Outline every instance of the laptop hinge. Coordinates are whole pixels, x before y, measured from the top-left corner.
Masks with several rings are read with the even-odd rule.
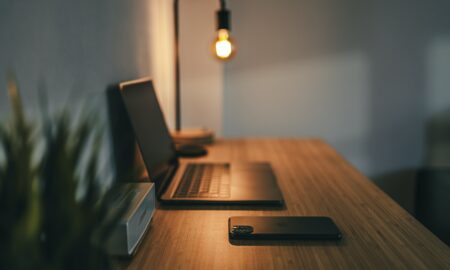
[[[168,172],[164,178],[161,182],[161,188],[159,188],[157,194],[157,198],[159,199],[166,190],[171,182],[179,166],[179,164],[177,161],[174,166],[170,167],[170,168],[168,171]]]

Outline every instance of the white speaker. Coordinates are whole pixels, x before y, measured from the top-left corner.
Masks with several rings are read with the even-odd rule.
[[[113,232],[107,243],[107,250],[109,254],[121,256],[132,256],[136,251],[148,228],[155,209],[155,187],[153,183],[128,183],[121,194],[119,194],[118,201],[119,205],[127,201],[129,195],[130,197],[131,203],[129,208]]]

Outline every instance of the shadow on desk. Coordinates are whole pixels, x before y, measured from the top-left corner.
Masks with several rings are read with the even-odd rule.
[[[308,246],[319,247],[342,246],[346,245],[346,241],[344,237],[343,239],[339,240],[324,241],[320,240],[321,241],[313,240],[315,241],[309,240],[282,240],[284,241],[278,240],[241,240],[229,239],[229,243],[236,246],[301,246],[305,247]]]
[[[286,205],[279,206],[257,205],[206,205],[208,204],[200,205],[168,205],[158,204],[157,208],[163,210],[237,210],[260,211],[278,211],[287,210]]]

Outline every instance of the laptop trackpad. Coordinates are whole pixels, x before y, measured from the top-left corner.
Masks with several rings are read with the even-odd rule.
[[[236,165],[232,164],[231,171],[231,195],[233,199],[252,200],[265,200],[280,197],[280,192],[276,182],[275,176],[269,164],[265,163],[254,163],[256,164]]]

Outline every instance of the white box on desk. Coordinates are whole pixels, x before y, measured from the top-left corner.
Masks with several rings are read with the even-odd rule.
[[[129,183],[124,189],[125,193],[119,195],[120,199],[119,204],[125,202],[128,196],[132,196],[130,206],[128,210],[123,217],[120,222],[114,230],[111,236],[107,242],[107,250],[109,254],[123,256],[132,256],[137,249],[148,228],[156,206],[155,187],[153,183]]]

